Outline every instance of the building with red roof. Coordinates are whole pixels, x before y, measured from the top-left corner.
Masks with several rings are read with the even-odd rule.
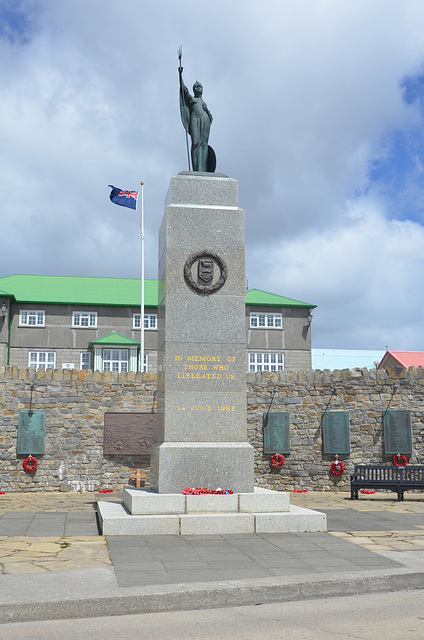
[[[414,367],[424,366],[424,351],[396,351],[388,350],[383,357],[378,367],[386,369],[390,368],[399,367],[407,368]]]

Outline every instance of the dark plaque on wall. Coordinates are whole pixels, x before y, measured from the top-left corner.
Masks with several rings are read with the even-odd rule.
[[[150,455],[152,448],[156,441],[156,434],[157,414],[153,413],[115,413],[109,412],[104,414],[104,435],[103,450],[104,454],[127,455]]]
[[[383,413],[384,435],[385,454],[394,454],[398,453],[405,454],[412,454],[412,438],[411,415],[409,410],[394,410]]]
[[[322,417],[323,433],[323,454],[350,454],[350,438],[349,415],[349,411],[326,411]]]
[[[264,454],[270,454],[277,453],[286,454],[290,454],[290,416],[289,412],[270,412],[263,415],[264,447]]]
[[[19,410],[18,415],[17,455],[35,455],[44,454],[45,448],[45,433],[46,415],[44,410]]]

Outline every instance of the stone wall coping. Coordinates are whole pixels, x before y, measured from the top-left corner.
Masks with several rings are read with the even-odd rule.
[[[390,381],[402,383],[406,383],[424,379],[424,367],[412,367],[399,372],[393,369],[385,370],[368,369],[314,370],[272,372],[247,372],[246,377],[248,384],[292,383],[297,382],[323,384],[327,383],[330,385],[341,381],[345,383],[350,380],[357,382],[361,379],[365,382],[374,381],[378,383]],[[9,366],[0,366],[0,380],[18,379],[32,381],[49,380],[67,381],[75,383],[98,382],[135,383],[140,384],[157,382],[157,372],[149,373],[135,372],[121,373],[106,371],[102,372],[98,371],[71,369],[40,369],[36,371],[32,368]]]

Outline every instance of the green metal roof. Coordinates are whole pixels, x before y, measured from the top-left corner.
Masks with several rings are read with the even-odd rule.
[[[140,346],[140,342],[127,337],[115,331],[114,331],[96,340],[90,341],[90,344],[95,345],[123,345]]]
[[[253,289],[246,291],[246,304],[249,305],[274,306],[299,307],[310,308],[314,308],[317,306],[310,303],[304,302],[256,289]]]
[[[96,305],[127,306],[140,306],[141,298],[140,279],[118,278],[34,275],[16,274],[0,278],[0,287],[12,292],[17,302],[36,303]],[[145,279],[145,306],[158,307],[158,280]]]
[[[8,276],[0,277],[0,290],[8,291],[8,296],[14,296],[17,302],[26,303],[97,305],[124,306],[140,306],[141,298],[140,279],[99,277],[59,276],[16,274]],[[315,308],[315,305],[256,289],[246,290],[246,304],[251,305]],[[145,279],[145,307],[158,307],[158,279]]]

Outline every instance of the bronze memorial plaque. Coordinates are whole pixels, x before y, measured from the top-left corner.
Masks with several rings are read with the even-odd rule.
[[[44,454],[45,448],[45,434],[46,414],[44,410],[19,410],[18,415],[17,455],[30,455]]]
[[[290,454],[290,416],[289,412],[271,412],[263,414],[264,448],[264,454],[272,454],[277,453],[286,454]]]
[[[322,417],[323,435],[323,454],[350,454],[351,450],[350,445],[349,411],[326,411]]]
[[[108,412],[104,414],[104,439],[103,448],[104,454],[137,455],[150,455],[153,446],[156,442],[157,413],[118,413]]]
[[[384,445],[386,454],[394,454],[398,453],[405,454],[412,454],[412,438],[411,415],[409,410],[394,410],[383,413],[384,435]]]

